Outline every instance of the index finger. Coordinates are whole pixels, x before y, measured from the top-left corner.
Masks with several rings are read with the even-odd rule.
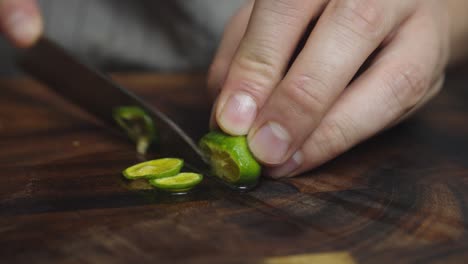
[[[318,14],[326,1],[276,0],[256,0],[254,6],[253,11],[245,34],[234,56],[220,95],[217,101],[215,110],[217,123],[221,129],[230,134],[237,135],[243,135],[247,134],[259,110],[283,76],[288,63],[299,41],[306,29],[311,19]]]

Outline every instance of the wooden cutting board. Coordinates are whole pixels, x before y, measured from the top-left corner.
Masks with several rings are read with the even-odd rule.
[[[188,196],[168,197],[154,191],[141,190],[125,181],[119,173],[124,168],[143,159],[135,154],[133,145],[111,130],[61,99],[39,84],[27,79],[0,79],[0,263],[393,263],[466,263],[468,256],[468,125],[468,79],[466,66],[449,75],[445,89],[437,99],[410,120],[354,149],[331,163],[297,178],[281,181],[265,181],[255,190],[247,194],[232,194],[203,186]],[[132,74],[115,76],[116,80],[128,87],[165,111],[196,139],[207,131],[208,116],[211,104],[204,90],[204,77],[192,75],[169,75]]]

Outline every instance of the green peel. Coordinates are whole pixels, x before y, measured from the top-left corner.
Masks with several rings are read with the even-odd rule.
[[[137,152],[141,154],[145,154],[150,146],[156,139],[156,130],[155,125],[151,117],[141,108],[137,106],[124,106],[113,109],[113,118],[117,123],[136,144],[136,148]]]

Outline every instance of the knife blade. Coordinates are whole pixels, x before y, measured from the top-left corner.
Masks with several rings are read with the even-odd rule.
[[[113,109],[124,106],[136,106],[144,110],[153,121],[159,134],[157,154],[169,156],[175,155],[183,159],[188,166],[199,171],[208,171],[208,166],[201,152],[194,141],[174,122],[165,114],[153,106],[148,104],[128,90],[114,82],[109,78],[95,69],[88,66],[70,54],[63,48],[53,41],[45,37],[41,37],[33,47],[22,52],[19,56],[19,66],[34,78],[44,83],[58,94],[96,117],[110,126],[119,127],[113,117]]]

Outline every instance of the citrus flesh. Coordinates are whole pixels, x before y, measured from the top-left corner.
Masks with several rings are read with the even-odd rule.
[[[173,176],[179,173],[183,165],[183,160],[175,158],[165,158],[143,162],[132,166],[124,170],[123,173],[124,177],[132,180],[142,178],[152,179],[153,178],[163,178]]]
[[[174,176],[163,178],[156,178],[149,180],[150,184],[159,189],[171,192],[186,192],[194,187],[202,181],[203,177],[201,174],[189,172],[184,172],[178,174]]]
[[[255,159],[248,147],[247,141],[245,136],[231,136],[218,132],[210,132],[203,137],[200,141],[200,147],[210,164],[212,169],[212,173],[229,184],[239,187],[251,187],[257,184],[261,171],[261,166]]]

